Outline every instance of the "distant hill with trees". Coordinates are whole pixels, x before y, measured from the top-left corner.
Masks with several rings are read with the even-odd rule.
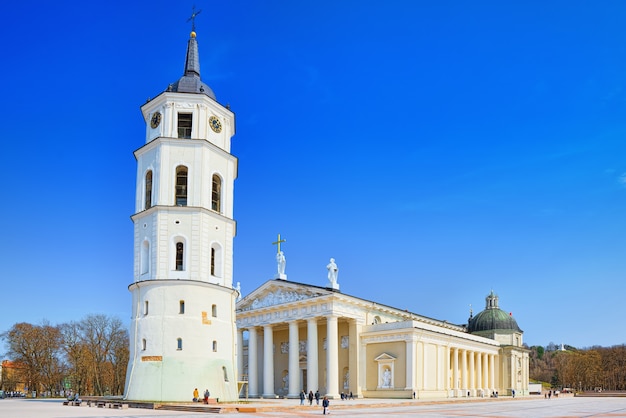
[[[531,346],[529,376],[531,380],[548,383],[552,388],[572,388],[578,391],[594,390],[598,388],[609,391],[626,390],[626,345],[618,345],[610,347],[604,347],[596,346],[580,349],[567,345],[561,347],[551,342],[545,348],[541,346]]]

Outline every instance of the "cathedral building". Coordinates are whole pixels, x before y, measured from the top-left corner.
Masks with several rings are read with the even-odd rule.
[[[239,292],[233,288],[233,240],[236,225],[233,216],[234,181],[237,175],[237,160],[230,152],[231,137],[235,134],[235,116],[229,109],[219,103],[210,87],[201,80],[196,33],[192,30],[188,43],[183,76],[141,107],[146,126],[145,145],[134,152],[137,163],[137,173],[134,223],[134,282],[128,286],[132,296],[132,311],[130,331],[130,358],[127,372],[125,398],[132,400],[191,401],[194,387],[202,393],[208,388],[212,398],[223,400],[237,400],[235,303]]]
[[[248,380],[248,397],[272,398],[277,396],[296,397],[303,389],[336,398],[342,393],[364,398],[438,398],[483,397],[511,394],[528,394],[529,351],[523,347],[522,332],[513,317],[499,308],[497,295],[492,292],[487,296],[485,310],[470,318],[467,325],[455,325],[340,292],[336,282],[326,287],[275,279],[267,282],[237,303],[238,349],[239,369]]]

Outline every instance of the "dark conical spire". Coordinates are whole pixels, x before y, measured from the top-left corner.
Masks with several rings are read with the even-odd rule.
[[[204,94],[214,99],[215,101],[216,98],[211,88],[200,79],[200,68],[198,48],[195,31],[192,31],[188,43],[185,64],[184,74],[177,82],[170,84],[167,91],[186,93],[191,93]]]
[[[192,31],[188,42],[184,74],[186,76],[194,76],[200,77],[200,67],[198,50],[198,46],[195,32]]]

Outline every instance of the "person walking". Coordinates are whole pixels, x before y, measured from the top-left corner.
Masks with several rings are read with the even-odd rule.
[[[304,388],[300,393],[300,405],[304,405],[304,401],[306,396],[305,393]]]
[[[319,390],[316,391],[314,397],[315,395],[316,405],[320,406],[319,405],[320,397],[321,396],[319,392]]]
[[[324,396],[322,403],[323,409],[323,414],[327,414],[327,411],[329,407],[329,401],[327,396]],[[328,413],[330,413],[329,410]]]
[[[311,390],[308,395],[308,398],[310,406],[312,405],[313,400],[314,396],[312,390]]]

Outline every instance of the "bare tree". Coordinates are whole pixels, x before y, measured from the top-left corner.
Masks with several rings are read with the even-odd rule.
[[[73,321],[60,326],[63,340],[63,349],[67,365],[68,378],[72,381],[72,389],[77,393],[92,393],[93,389],[90,385],[90,378],[89,373],[90,369],[89,364],[91,356],[82,336],[81,327],[78,322]]]
[[[119,319],[106,316],[107,315],[89,315],[80,321],[80,328],[84,343],[90,355],[90,360],[89,364],[91,375],[93,378],[93,387],[96,395],[114,394],[120,394],[123,390],[123,384],[116,384],[115,379],[116,373],[114,370],[114,364],[119,366],[118,357],[125,356],[120,351],[120,345],[128,345],[128,333]],[[126,354],[126,362],[128,358],[128,354]]]
[[[8,331],[0,335],[7,343],[9,349],[7,354],[16,362],[20,364],[24,374],[23,378],[30,390],[39,390],[43,389],[54,393],[58,390],[63,374],[63,366],[60,359],[61,339],[61,334],[58,327],[54,327],[45,322],[41,325],[34,325],[26,323],[17,323]]]
[[[113,381],[111,385],[111,390],[112,394],[124,394],[124,388],[126,375],[126,371],[129,359],[129,335],[127,329],[119,329],[121,330],[114,335],[111,353],[108,359],[111,363],[113,375]]]

